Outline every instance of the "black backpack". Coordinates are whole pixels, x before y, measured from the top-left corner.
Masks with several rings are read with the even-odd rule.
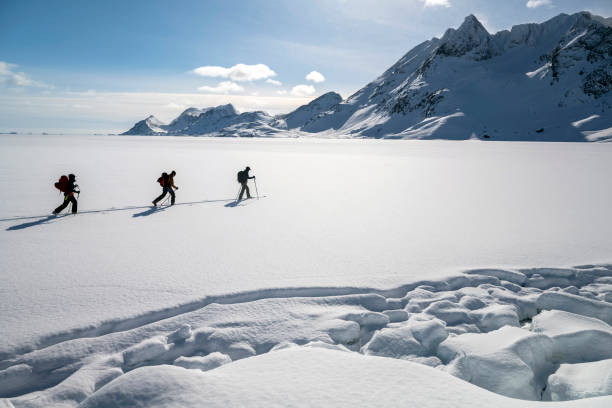
[[[247,173],[244,171],[239,171],[237,174],[237,180],[239,183],[243,183],[247,181],[248,179]]]

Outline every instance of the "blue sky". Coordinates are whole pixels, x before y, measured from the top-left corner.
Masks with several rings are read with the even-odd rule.
[[[87,1],[1,0],[0,5],[0,131],[121,131],[151,113],[166,122],[191,105],[202,107],[231,102],[240,110],[265,110],[271,113],[286,112],[327,91],[336,91],[346,97],[376,77],[415,45],[460,24],[468,14],[475,14],[491,33],[525,22],[541,22],[562,12],[569,13],[585,10],[608,17],[612,15],[612,3],[608,0],[504,0],[338,0],[162,1],[123,0]]]

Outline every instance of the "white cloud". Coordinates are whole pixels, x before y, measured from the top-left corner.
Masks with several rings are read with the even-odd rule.
[[[451,7],[450,1],[448,0],[420,0],[424,3],[424,7]]]
[[[325,77],[320,73],[317,71],[312,71],[304,78],[307,80],[312,81],[316,83],[320,83],[325,81]]]
[[[280,90],[275,92],[279,95],[286,95],[287,93],[287,91],[285,90]]]
[[[529,0],[528,2],[527,0],[526,7],[529,8],[536,8],[542,6],[548,5],[548,6],[552,5],[552,1],[550,0]]]
[[[163,106],[163,108],[173,110],[184,110],[186,107],[186,105],[184,105],[178,104],[174,102],[171,102]]]
[[[298,85],[293,87],[291,91],[291,95],[298,97],[304,97],[308,96],[313,95],[316,91],[314,87],[310,85]]]
[[[7,85],[13,87],[28,87],[51,88],[50,86],[39,81],[32,80],[29,76],[22,72],[16,72],[15,69],[18,65],[0,61],[0,84]]]
[[[234,82],[228,81],[222,81],[218,85],[214,87],[208,86],[202,86],[197,89],[202,92],[213,93],[219,93],[223,94],[243,92],[244,88]]]
[[[264,64],[248,65],[242,64],[238,64],[228,68],[217,66],[204,66],[194,69],[193,72],[198,75],[208,77],[215,77],[228,78],[234,81],[253,81],[276,76],[276,73]]]
[[[267,80],[266,78],[266,82],[270,84],[276,85],[277,86],[281,86],[282,84],[281,82],[273,79],[268,78]]]

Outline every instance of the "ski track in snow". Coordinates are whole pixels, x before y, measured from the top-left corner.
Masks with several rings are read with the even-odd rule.
[[[0,394],[15,407],[76,406],[113,380],[120,385],[125,374],[137,368],[171,364],[191,370],[207,371],[234,361],[281,349],[304,346],[350,351],[371,356],[391,357],[432,366],[486,389],[510,397],[531,400],[566,400],[612,394],[612,265],[584,265],[570,268],[494,269],[474,269],[448,278],[418,281],[389,290],[349,287],[267,289],[205,298],[199,301],[129,319],[109,321],[101,325],[47,337],[32,351],[4,358],[0,363]]]

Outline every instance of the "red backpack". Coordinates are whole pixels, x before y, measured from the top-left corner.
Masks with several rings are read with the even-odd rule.
[[[62,175],[59,180],[59,181],[54,184],[55,187],[59,190],[64,193],[68,192],[68,186],[69,180],[67,176],[66,175]]]
[[[168,175],[166,173],[162,173],[162,177],[161,175],[157,180],[158,183],[163,187],[164,187],[164,178],[166,177],[163,177]]]

